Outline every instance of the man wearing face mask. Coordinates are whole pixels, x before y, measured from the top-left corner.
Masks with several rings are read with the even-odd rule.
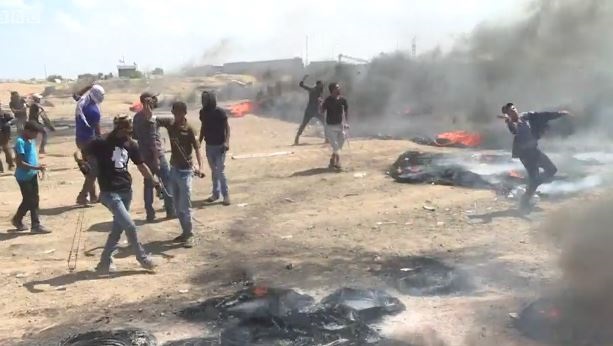
[[[95,139],[100,137],[101,132],[100,127],[101,114],[99,105],[103,102],[105,93],[103,87],[99,85],[93,85],[84,95],[79,98],[75,111],[76,131],[76,145],[81,151],[91,142]],[[96,168],[94,160],[84,155],[85,160],[87,160],[91,169],[89,173],[85,175],[85,179],[82,189],[77,198],[77,204],[86,205],[89,203],[98,203],[95,184],[96,178]]]
[[[206,144],[206,156],[211,170],[212,182],[212,194],[205,202],[212,203],[223,197],[223,205],[228,206],[231,204],[225,171],[225,161],[226,153],[229,149],[230,129],[227,116],[224,110],[217,106],[215,94],[211,92],[205,91],[201,95],[202,107],[200,114],[201,128],[199,138],[199,144],[204,140]]]
[[[103,139],[98,138],[91,141],[80,151],[75,152],[74,156],[81,170],[86,172],[92,169],[88,166],[91,161],[83,161],[82,151],[97,161],[97,175],[100,188],[100,199],[102,203],[113,215],[112,228],[107,240],[96,270],[99,274],[108,274],[114,272],[115,268],[112,262],[112,255],[116,248],[121,236],[124,231],[129,242],[141,267],[152,271],[156,266],[139,241],[136,230],[136,226],[129,212],[132,199],[132,178],[128,170],[128,164],[130,160],[135,164],[144,178],[152,181],[153,185],[159,187],[159,184],[144,162],[139,152],[137,143],[131,137],[132,129],[132,119],[128,116],[118,116],[113,120],[114,130]]]

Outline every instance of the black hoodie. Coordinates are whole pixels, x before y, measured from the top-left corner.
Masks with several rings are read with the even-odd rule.
[[[200,110],[201,132],[200,137],[204,139],[207,145],[222,145],[225,143],[227,126],[228,126],[228,119],[225,111],[217,106],[216,98],[214,93],[206,91],[202,93],[203,102],[207,98],[206,106]]]

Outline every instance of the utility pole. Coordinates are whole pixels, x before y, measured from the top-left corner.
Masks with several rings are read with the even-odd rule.
[[[46,64],[44,64],[44,75],[46,81],[47,78],[47,71]]]
[[[306,35],[305,44],[305,67],[308,66],[309,62],[309,39],[308,35]]]
[[[414,36],[412,40],[412,55],[415,59],[417,53],[416,36]]]

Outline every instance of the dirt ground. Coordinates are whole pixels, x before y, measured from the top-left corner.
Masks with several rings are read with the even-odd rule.
[[[558,203],[540,202],[541,211],[522,219],[514,212],[515,204],[486,191],[440,186],[397,185],[384,172],[400,153],[408,149],[437,150],[405,141],[353,139],[344,154],[346,172],[332,173],[325,171],[329,153],[320,138],[304,137],[304,145],[291,147],[296,124],[250,115],[232,120],[231,155],[287,151],[293,154],[274,157],[226,160],[233,206],[204,205],[212,187],[208,178],[193,180],[193,199],[197,245],[187,250],[169,241],[180,233],[177,220],[144,224],[141,176],[134,170],[133,219],[138,220],[140,239],[160,265],[154,274],[141,270],[124,241],[115,261],[119,272],[110,278],[96,276],[93,272],[110,226],[111,214],[101,205],[79,210],[74,204],[83,179],[70,156],[74,150],[72,130],[59,131],[51,137],[47,155],[41,160],[50,166],[48,177],[41,184],[41,210],[44,224],[54,232],[43,236],[12,232],[9,221],[20,201],[19,189],[11,174],[0,176],[0,288],[0,344],[50,345],[73,331],[133,326],[151,330],[161,342],[211,333],[204,327],[186,322],[175,316],[181,309],[212,296],[234,292],[244,279],[275,286],[294,288],[318,297],[344,286],[384,288],[407,304],[406,312],[387,319],[380,327],[384,335],[406,341],[413,334],[429,335],[449,345],[531,345],[512,328],[508,314],[517,311],[558,276],[555,250],[539,236],[539,227],[548,214],[575,200]],[[449,296],[419,298],[402,295],[375,274],[383,262],[410,255],[432,256],[468,271],[476,288],[470,292]],[[67,261],[79,214],[84,212],[83,241],[74,273],[67,270]],[[102,109],[108,119],[113,113],[106,110],[122,109],[130,96],[110,96]],[[71,114],[69,99],[63,107],[48,109],[53,119]],[[197,121],[197,109],[192,109],[188,117]],[[434,212],[423,208],[424,204],[435,207]],[[582,201],[593,197],[574,197]]]

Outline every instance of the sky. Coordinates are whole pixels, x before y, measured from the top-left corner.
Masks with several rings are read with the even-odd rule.
[[[312,0],[304,1],[280,0],[225,0],[221,1],[199,0],[62,0],[55,1],[31,0],[0,0],[0,41],[2,45],[0,63],[0,79],[15,78],[40,78],[52,74],[74,77],[81,73],[116,72],[116,66],[121,58],[127,63],[136,62],[141,70],[147,71],[159,66],[169,72],[191,65],[299,57],[304,59],[306,54],[306,39],[308,35],[308,57],[309,61],[334,59],[340,54],[368,59],[380,53],[399,49],[408,51],[415,36],[418,53],[435,47],[450,48],[457,38],[467,34],[482,22],[495,23],[507,21],[521,14],[530,0]]]

